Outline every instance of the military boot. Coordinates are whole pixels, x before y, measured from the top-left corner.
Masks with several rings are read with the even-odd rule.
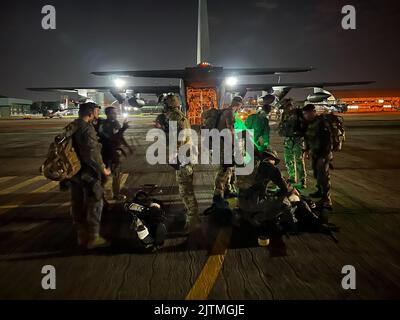
[[[87,246],[88,242],[88,235],[85,229],[79,229],[77,232],[77,242],[78,246],[83,247]]]
[[[92,250],[92,249],[109,247],[111,244],[110,242],[102,237],[98,234],[94,234],[96,235],[91,236],[87,244],[87,249]]]
[[[197,216],[199,215],[195,215],[193,216],[187,216],[185,225],[183,231],[184,234],[187,235],[191,233],[197,229],[200,228],[201,224],[201,219]]]
[[[316,204],[318,207],[328,209],[332,209],[332,201],[330,195],[324,195],[321,200],[319,200]]]

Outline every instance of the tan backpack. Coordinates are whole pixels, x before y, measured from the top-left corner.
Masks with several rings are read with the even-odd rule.
[[[47,158],[41,167],[42,174],[48,179],[56,181],[62,181],[70,179],[80,171],[81,167],[81,163],[77,153],[76,152],[73,145],[73,135],[76,131],[76,128],[73,123],[64,128],[63,133],[55,137],[54,142],[50,145]]]
[[[208,129],[210,130],[214,129],[218,127],[218,123],[221,117],[223,110],[218,109],[214,108],[210,108],[210,109],[204,111],[201,116],[202,116],[202,124],[204,129]]]
[[[346,134],[344,126],[344,121],[343,117],[338,116],[332,113],[327,113],[329,114],[324,114],[323,117],[324,121],[328,124],[330,130],[332,143],[332,151],[341,151],[342,149],[343,144],[346,140]]]

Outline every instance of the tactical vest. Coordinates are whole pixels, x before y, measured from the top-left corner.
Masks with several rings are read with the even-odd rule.
[[[313,149],[317,149],[319,145],[318,132],[320,124],[320,118],[318,118],[308,125],[306,133],[306,139],[312,150]]]
[[[292,112],[288,113],[284,113],[282,116],[282,120],[279,124],[279,135],[285,137],[298,137],[302,136],[303,132],[303,125],[299,115],[297,112]]]
[[[177,108],[169,108],[165,115],[168,122],[173,121],[177,122],[177,128],[178,130],[177,134],[179,135],[180,131],[186,129],[191,129],[190,123],[183,112]],[[186,133],[188,134],[185,134],[185,139],[182,141],[184,142],[178,141],[178,147],[184,144],[191,143],[191,137],[190,133]]]

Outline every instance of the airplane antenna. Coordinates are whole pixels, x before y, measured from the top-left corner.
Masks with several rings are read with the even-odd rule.
[[[210,49],[209,36],[208,15],[207,6],[207,0],[199,0],[198,5],[198,28],[197,51],[197,64],[204,62],[209,62],[209,53]]]

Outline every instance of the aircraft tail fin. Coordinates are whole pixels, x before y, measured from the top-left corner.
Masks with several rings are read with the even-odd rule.
[[[209,32],[208,17],[207,4],[207,0],[198,0],[198,24],[197,47],[197,64],[204,62],[209,62],[210,45],[209,40]]]

